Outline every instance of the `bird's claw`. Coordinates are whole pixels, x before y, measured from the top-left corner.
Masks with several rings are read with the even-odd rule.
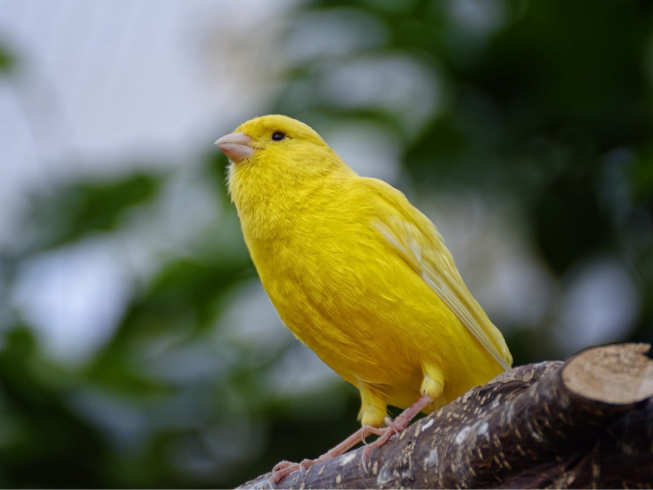
[[[273,467],[272,473],[269,480],[272,485],[273,486],[286,476],[298,470],[301,470],[301,466],[300,464],[287,461],[282,461]]]
[[[362,466],[366,474],[368,474],[367,460],[374,449],[380,448],[390,439],[396,434],[398,435],[405,430],[407,425],[404,419],[397,417],[394,421],[389,417],[385,417],[386,428],[373,432],[379,436],[373,443],[365,443],[365,446],[361,454],[361,460]]]
[[[319,458],[315,460],[307,459],[302,460],[299,464],[300,469],[302,473],[306,470],[307,470],[319,461]]]
[[[308,469],[318,462],[320,460],[303,459],[300,463],[296,463],[288,461],[282,461],[273,467],[270,482],[273,484],[277,483],[286,476],[299,470],[303,474]]]
[[[398,424],[389,417],[386,417],[384,420],[386,424],[387,428],[391,429],[394,433],[398,435],[404,429],[400,426],[403,425],[400,423]]]
[[[317,463],[328,461],[343,454],[347,450],[358,443],[355,439],[356,435],[353,435],[342,443],[316,459],[305,459],[299,463],[295,463],[287,461],[282,461],[278,463],[274,467],[269,481],[272,486],[288,475],[298,470],[302,473]],[[386,423],[390,420],[387,428],[379,429],[367,425],[362,428],[359,436],[361,441],[365,446],[362,456],[362,465],[367,474],[368,469],[365,461],[374,448],[382,446],[394,433],[398,433],[402,430],[401,425],[392,424],[392,420],[388,419]],[[369,434],[374,434],[380,437],[377,440],[368,445],[365,439]]]
[[[288,467],[289,466],[297,464],[289,461],[283,460],[278,463],[273,467],[272,472],[274,473],[278,471],[282,470]]]
[[[366,443],[366,448],[362,451],[361,456],[361,464],[364,471],[366,475],[369,475],[369,471],[368,469],[367,462],[366,461],[369,455],[367,452],[368,445]]]

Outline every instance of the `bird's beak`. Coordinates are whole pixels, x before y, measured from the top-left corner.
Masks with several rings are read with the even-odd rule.
[[[246,159],[252,156],[254,152],[254,148],[252,147],[253,139],[241,132],[236,132],[224,136],[218,139],[215,144],[229,159],[236,163]]]

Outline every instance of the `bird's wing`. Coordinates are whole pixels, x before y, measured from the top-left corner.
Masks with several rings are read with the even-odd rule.
[[[388,209],[395,212],[380,213],[373,224],[392,247],[407,263],[436,293],[458,318],[505,370],[509,370],[512,363],[512,356],[501,333],[492,323],[467,288],[458,272],[453,259],[437,229],[430,220],[410,204],[403,194],[384,182],[374,179],[360,179],[366,181],[383,200]]]

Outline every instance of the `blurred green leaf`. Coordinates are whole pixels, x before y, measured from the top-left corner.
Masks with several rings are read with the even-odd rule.
[[[3,72],[7,73],[11,71],[14,66],[16,62],[15,58],[5,45],[0,44],[0,73]]]
[[[30,205],[25,219],[34,229],[38,248],[45,249],[75,241],[92,233],[110,231],[119,226],[128,211],[138,205],[145,204],[156,196],[162,184],[162,177],[157,175],[138,173],[112,181],[71,183],[52,190],[48,193],[35,196]]]
[[[29,487],[67,487],[71,488],[91,486],[104,478],[102,464],[106,451],[96,428],[82,419],[67,405],[65,392],[56,391],[51,385],[45,384],[34,375],[33,363],[38,361],[36,342],[27,328],[17,328],[4,335],[5,344],[0,354],[0,385],[3,411],[11,416],[7,420],[12,423],[16,435],[0,444],[0,465],[3,477],[9,486],[22,485]],[[69,471],[70,457],[75,454],[75,472]]]

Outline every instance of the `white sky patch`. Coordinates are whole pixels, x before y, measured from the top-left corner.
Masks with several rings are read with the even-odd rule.
[[[388,37],[387,29],[373,17],[357,9],[345,8],[338,8],[325,11],[305,13],[296,19],[296,23],[290,28],[288,45],[289,57],[294,63],[320,59],[327,59],[348,56],[353,52],[380,47],[385,43]]]
[[[402,119],[402,127],[413,134],[420,129],[423,123],[436,115],[442,108],[443,82],[439,74],[407,55],[392,54],[382,56],[372,55],[359,57],[335,66],[329,66],[321,75],[321,94],[326,103],[347,108],[377,108],[389,111]]]
[[[3,43],[16,53],[19,61],[11,77],[0,77],[0,238],[16,219],[15,213],[30,189],[50,186],[62,179],[80,175],[114,175],[129,172],[136,167],[189,165],[201,155],[214,150],[212,141],[268,104],[284,66],[278,50],[282,20],[295,1],[268,2],[261,0],[207,2],[200,0],[162,0],[155,3],[144,0],[64,0],[56,2],[37,0],[28,2],[4,0],[0,9],[0,28]]]
[[[3,45],[16,54],[18,62],[10,76],[0,79],[0,247],[21,232],[20,212],[35,191],[48,190],[65,181],[102,177],[114,178],[142,169],[196,166],[202,156],[216,150],[213,141],[253,115],[261,114],[272,99],[284,68],[280,41],[288,11],[297,3],[293,0],[270,2],[263,0],[222,0],[218,2],[199,0],[101,0],[93,1],[2,0],[0,19]],[[71,361],[82,360],[100,346],[114,330],[134,280],[146,279],[157,271],[164,259],[193,246],[194,235],[220,213],[214,194],[198,183],[192,172],[180,172],[152,206],[132,214],[112,243],[95,238],[33,259],[21,272],[15,303],[34,328],[50,354]]]
[[[125,280],[126,273],[119,246],[113,242],[91,239],[76,246],[51,252],[28,262],[19,273],[17,290],[14,299],[15,305],[32,325],[46,352],[62,361],[75,362],[82,361],[94,352],[113,332],[129,296],[129,282]]]
[[[538,327],[544,322],[559,294],[556,281],[524,236],[520,213],[514,204],[491,195],[481,195],[475,192],[460,191],[455,194],[440,193],[436,198],[419,200],[415,203],[437,226],[454,258],[465,283],[495,324],[505,331],[506,323],[523,327]]]
[[[623,266],[612,259],[602,258],[583,265],[573,271],[567,281],[567,293],[564,297],[555,334],[563,353],[570,354],[586,347],[621,339],[629,332],[640,308],[640,301],[635,284]]]
[[[241,286],[231,293],[226,302],[228,306],[220,318],[220,326],[215,330],[220,342],[224,341],[236,345],[245,345],[251,349],[274,352],[295,339],[288,329],[284,327],[272,303],[259,280],[255,279]]]
[[[284,355],[278,364],[273,367],[269,374],[269,384],[279,396],[295,395],[316,390],[337,383],[345,383],[338,375],[322,361],[318,358],[316,354],[307,347],[297,343]]]
[[[459,29],[482,36],[487,36],[494,32],[502,25],[505,18],[504,5],[500,0],[450,0],[447,4],[451,18],[457,25]]]
[[[340,123],[336,126],[328,127],[323,133],[323,137],[342,159],[358,173],[363,176],[378,178],[390,183],[396,182],[400,173],[400,149],[399,142],[386,131],[368,124]]]

